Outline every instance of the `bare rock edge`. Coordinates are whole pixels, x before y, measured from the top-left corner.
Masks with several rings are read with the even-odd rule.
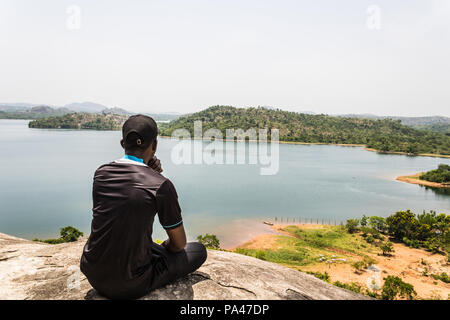
[[[213,300],[242,299],[248,300],[261,299],[320,300],[358,300],[370,298],[329,284],[312,276],[277,264],[230,252],[223,251],[209,250],[207,260],[199,270],[175,282],[146,295],[141,299],[150,300],[178,299]],[[61,299],[65,300],[92,299],[104,299],[91,286],[79,269],[79,261],[86,238],[76,242],[53,245],[25,240],[0,233],[0,299]]]

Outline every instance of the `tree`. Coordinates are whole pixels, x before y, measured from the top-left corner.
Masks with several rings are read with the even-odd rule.
[[[368,217],[364,215],[363,215],[362,219],[361,217],[360,225],[364,227],[367,226],[368,221]]]
[[[389,233],[393,235],[396,239],[400,240],[404,237],[411,239],[416,239],[416,232],[419,224],[415,217],[414,213],[409,210],[405,211],[401,211],[397,212],[393,215],[390,216],[385,220],[388,225]]]
[[[259,129],[268,128],[278,128],[280,132],[280,141],[287,141],[329,143],[349,143],[364,144],[368,147],[388,152],[393,151],[421,153],[429,153],[450,154],[450,136],[441,133],[419,130],[405,126],[398,122],[390,119],[377,120],[339,117],[334,117],[326,115],[313,115],[263,108],[236,108],[229,106],[214,106],[204,110],[180,117],[169,123],[160,125],[161,135],[170,136],[175,129],[186,128],[193,134],[193,123],[197,120],[203,120],[203,129],[216,128],[224,134],[226,129],[239,128],[246,130],[253,128]]]
[[[396,276],[388,276],[384,279],[385,281],[382,288],[381,298],[385,300],[394,300],[396,297],[405,298],[412,300],[417,294],[412,285],[403,281],[402,279]]]
[[[67,226],[65,227],[60,229],[60,237],[56,239],[47,239],[43,240],[39,239],[33,239],[33,241],[43,242],[51,244],[58,244],[66,242],[72,242],[77,241],[80,236],[83,236],[83,232],[82,232],[75,228],[71,226]]]
[[[450,165],[440,164],[438,167],[438,169],[429,171],[421,175],[419,178],[423,180],[440,183],[449,183],[450,181]]]
[[[353,263],[352,266],[355,270],[354,269],[355,273],[359,273],[365,269],[366,267],[366,263],[363,261],[357,261]]]
[[[83,232],[82,232],[75,228],[71,226],[66,226],[68,227],[61,228],[60,231],[60,237],[63,241],[64,242],[72,242],[77,241],[80,236],[83,236]]]
[[[198,241],[203,244],[206,248],[213,249],[220,249],[220,243],[216,235],[210,234],[207,233],[205,236],[199,235],[197,238]]]
[[[387,225],[384,217],[372,216],[370,217],[369,218],[368,225],[372,228],[378,231],[383,233],[387,231]]]
[[[382,254],[384,255],[387,255],[391,253],[395,252],[393,248],[393,243],[391,242],[386,242],[380,246],[380,249],[382,250]]]
[[[346,228],[349,233],[356,233],[354,232],[358,231],[359,220],[357,219],[348,219],[346,222]]]

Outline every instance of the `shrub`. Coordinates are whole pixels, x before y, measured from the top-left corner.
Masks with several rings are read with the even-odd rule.
[[[393,243],[391,242],[384,242],[380,247],[381,250],[383,255],[387,255],[394,252],[393,245]]]
[[[352,266],[355,270],[355,272],[363,271],[366,267],[366,265],[364,261],[357,261],[353,263],[352,262]]]
[[[360,224],[362,227],[366,227],[368,222],[368,217],[364,215],[363,216],[361,219]]]
[[[419,224],[415,217],[414,213],[409,210],[405,211],[401,211],[397,212],[393,215],[389,216],[386,220],[389,228],[389,233],[393,235],[396,239],[400,240],[405,237],[409,239],[416,239],[416,230]]]
[[[72,242],[77,241],[80,236],[83,236],[83,232],[82,232],[75,228],[71,226],[66,226],[68,227],[61,228],[60,231],[60,238],[63,239],[63,242]]]
[[[365,268],[367,268],[374,264],[378,263],[377,262],[376,260],[370,257],[365,257],[363,261],[364,261],[365,265]]]
[[[349,283],[343,283],[339,281],[337,281],[333,283],[334,285],[357,293],[361,293],[362,286],[359,284],[355,282]]]
[[[450,283],[450,277],[447,273],[443,272],[440,274],[431,274],[430,276],[435,279],[437,280],[441,280],[441,281],[446,283]]]
[[[373,236],[370,235],[366,237],[365,240],[369,243],[373,243],[375,240]]]
[[[420,241],[416,240],[411,240],[405,237],[402,239],[404,244],[409,247],[414,248],[419,248],[420,246]]]
[[[372,228],[382,233],[386,232],[388,228],[385,218],[376,216],[372,216],[370,217],[369,218],[368,225]]]
[[[75,228],[71,226],[67,226],[65,227],[60,229],[60,238],[54,239],[47,239],[43,240],[35,238],[33,241],[42,242],[52,244],[58,244],[68,242],[72,242],[77,241],[79,237],[83,236],[83,232],[82,232]]]
[[[412,285],[403,281],[403,280],[398,277],[394,276],[388,276],[384,279],[385,281],[382,288],[381,298],[385,300],[394,300],[396,297],[405,298],[412,300],[417,294]]]
[[[381,297],[380,295],[375,292],[372,291],[368,289],[367,288],[365,293],[366,295],[376,299],[380,299]]]
[[[328,273],[326,271],[325,273],[315,272],[308,271],[305,273],[310,274],[321,280],[329,283],[330,281],[330,277]]]
[[[217,237],[216,235],[206,233],[206,235],[205,236],[199,235],[197,238],[198,242],[202,243],[206,248],[211,249],[220,249],[220,242]]]
[[[423,242],[423,246],[427,249],[426,250],[430,251],[434,253],[439,253],[440,251],[440,242],[436,239],[430,239]]]
[[[261,250],[257,250],[256,253],[255,257],[262,260],[266,260],[266,255],[265,251]]]
[[[356,233],[354,232],[358,231],[359,220],[357,219],[348,219],[345,226],[348,232],[352,234],[352,233]]]

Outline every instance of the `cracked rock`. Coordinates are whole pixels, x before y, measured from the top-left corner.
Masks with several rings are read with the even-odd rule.
[[[241,299],[278,299],[301,300],[335,299],[340,300],[369,299],[368,297],[328,284],[312,276],[280,265],[239,254],[225,251],[208,250],[208,258],[202,267],[195,272],[164,287],[154,291],[141,298],[145,300],[201,299],[216,300]],[[91,286],[79,269],[79,263],[83,247],[86,239],[82,239],[76,242],[53,245],[34,242],[13,237],[0,233],[0,252],[10,252],[14,249],[14,255],[0,261],[0,299],[104,299]]]

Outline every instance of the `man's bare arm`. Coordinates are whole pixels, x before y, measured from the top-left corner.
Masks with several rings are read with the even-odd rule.
[[[183,250],[187,242],[186,237],[186,236],[183,224],[181,224],[181,225],[175,228],[166,230],[169,239],[163,242],[163,246],[170,251],[175,253],[180,251]]]

